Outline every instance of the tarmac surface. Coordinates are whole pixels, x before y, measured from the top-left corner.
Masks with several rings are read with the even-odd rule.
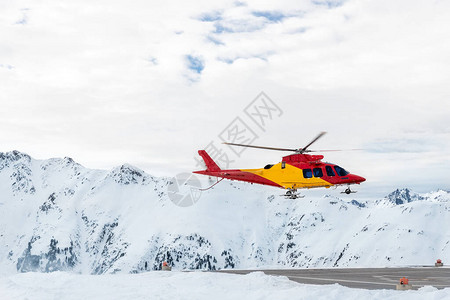
[[[268,275],[283,276],[287,276],[290,280],[307,284],[332,284],[337,283],[340,285],[353,288],[372,289],[396,289],[396,286],[399,282],[400,278],[405,277],[409,279],[409,283],[413,286],[413,290],[425,286],[431,286],[442,289],[450,286],[450,268],[442,267],[406,267],[404,268],[344,268],[322,269],[288,269],[266,270],[223,270],[218,272],[238,274],[247,274],[253,272],[263,272]]]

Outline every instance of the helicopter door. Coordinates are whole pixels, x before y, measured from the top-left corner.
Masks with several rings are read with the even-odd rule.
[[[322,168],[318,167],[316,168],[314,168],[313,171],[314,177],[319,178],[323,177],[323,173]]]
[[[327,176],[331,177],[335,176],[335,174],[331,166],[327,165],[325,168],[326,170]]]

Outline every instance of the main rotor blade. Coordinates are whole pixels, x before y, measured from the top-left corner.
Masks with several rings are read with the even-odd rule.
[[[318,133],[320,134],[314,138],[309,144],[304,147],[299,149],[298,151],[301,153],[307,152],[307,148],[311,146],[314,143],[320,138],[327,133],[325,132],[320,132],[322,133]]]
[[[336,150],[308,150],[305,152],[332,152],[349,151],[361,151],[365,149],[338,149]]]
[[[295,149],[279,148],[270,147],[258,146],[252,145],[248,145],[232,143],[224,142],[223,144],[235,146],[247,147],[251,148],[264,149],[270,150],[285,151],[291,151],[295,152],[299,150]]]

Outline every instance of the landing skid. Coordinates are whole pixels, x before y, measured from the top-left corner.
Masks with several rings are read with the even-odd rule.
[[[340,192],[343,194],[345,193],[346,194],[356,193],[358,191],[353,191],[349,188],[351,187],[346,188],[344,191]]]
[[[304,198],[305,196],[298,193],[296,189],[288,189],[284,195],[281,195],[287,198],[288,199],[293,199]]]

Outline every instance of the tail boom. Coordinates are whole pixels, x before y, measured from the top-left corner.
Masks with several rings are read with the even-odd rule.
[[[193,173],[210,176],[246,182],[267,185],[279,187],[283,187],[276,183],[261,176],[252,173],[245,170],[234,169],[230,170],[224,170],[220,168],[208,154],[205,150],[199,150],[198,153],[203,159],[206,165],[206,170],[198,171],[194,171]]]

